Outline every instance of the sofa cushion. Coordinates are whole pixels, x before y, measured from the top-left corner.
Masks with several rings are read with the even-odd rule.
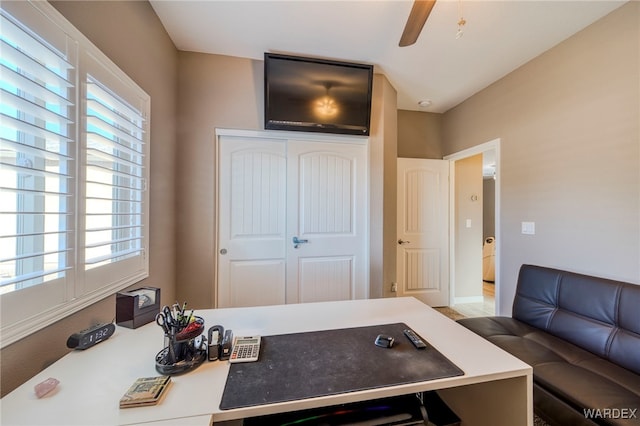
[[[620,295],[619,312],[619,325],[620,327],[616,336],[612,341],[609,357],[613,362],[624,366],[640,374],[640,285],[633,286],[629,285],[623,288]]]
[[[480,317],[462,319],[458,320],[459,323],[512,354],[535,368],[539,364],[554,362],[562,362],[579,363],[595,356],[569,343],[536,328],[509,317]]]
[[[584,414],[579,412],[569,405],[563,400],[550,393],[545,389],[534,383],[533,388],[533,396],[535,411],[538,417],[542,418],[549,426],[596,426],[597,424],[593,420],[585,418]]]
[[[568,364],[564,362],[552,362],[536,365],[535,370],[535,381],[543,387],[566,401],[582,412],[582,409],[613,408],[626,409],[638,407],[640,400],[640,394],[636,393],[605,376],[606,371],[595,371],[586,369],[578,365]]]
[[[523,265],[520,270],[512,315],[516,319],[553,335],[635,372],[640,374],[640,320],[640,286],[627,283],[531,265]]]
[[[459,323],[517,357],[533,367],[534,384],[555,398],[563,401],[580,413],[584,413],[584,409],[602,409],[609,408],[628,409],[640,406],[640,377],[626,369],[562,339],[515,319],[506,317],[460,318]],[[625,419],[614,419],[606,424],[637,424]],[[640,418],[640,413],[635,414]]]

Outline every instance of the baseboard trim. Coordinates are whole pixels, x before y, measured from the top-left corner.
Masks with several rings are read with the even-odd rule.
[[[460,304],[477,303],[481,303],[485,302],[483,296],[471,296],[467,297],[455,297],[454,300],[454,305]]]

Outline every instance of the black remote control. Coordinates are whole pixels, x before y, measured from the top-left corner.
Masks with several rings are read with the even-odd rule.
[[[403,332],[412,343],[417,349],[424,349],[428,346],[425,343],[413,330],[409,329],[405,329]]]

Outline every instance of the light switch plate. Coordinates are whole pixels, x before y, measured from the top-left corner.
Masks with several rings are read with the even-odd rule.
[[[521,225],[521,233],[527,235],[534,235],[535,233],[535,222],[522,222]]]

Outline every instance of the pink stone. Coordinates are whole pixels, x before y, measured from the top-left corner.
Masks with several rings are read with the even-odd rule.
[[[37,397],[41,398],[56,388],[59,383],[58,379],[52,378],[48,378],[42,382],[35,385],[34,389]]]

